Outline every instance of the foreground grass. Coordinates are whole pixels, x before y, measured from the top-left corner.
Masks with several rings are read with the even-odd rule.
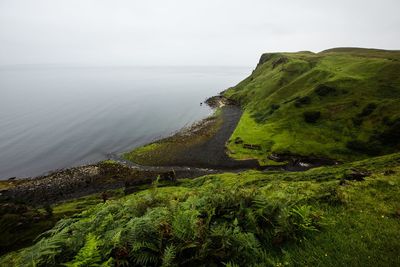
[[[2,229],[2,233],[0,237],[0,256],[6,252],[32,245],[37,237],[44,232],[52,228],[59,220],[67,218],[90,208],[91,207],[103,202],[101,194],[94,194],[88,196],[66,201],[52,205],[48,205],[44,207],[33,206],[28,203],[3,203],[0,207],[1,216],[0,223],[0,229]],[[120,198],[123,194],[122,190],[114,190],[108,192],[108,199],[115,199]]]
[[[263,54],[257,67],[250,76],[236,86],[227,90],[224,95],[240,102],[245,111],[228,144],[230,155],[237,159],[258,158],[262,164],[271,153],[321,156],[344,161],[358,160],[373,155],[392,153],[399,150],[400,129],[400,52],[363,49],[333,49],[316,54],[309,52]],[[261,146],[261,150],[246,149],[243,144],[255,144]]]
[[[330,266],[396,266],[400,264],[398,235],[400,227],[400,153],[334,167],[323,167],[300,173],[288,173],[282,172],[268,173],[249,171],[236,174],[230,173],[201,177],[196,179],[179,181],[176,186],[158,187],[156,183],[149,189],[119,199],[96,205],[78,215],[62,220],[33,246],[0,258],[0,266],[48,266],[64,264],[68,266],[124,266],[220,266],[287,266],[307,265]],[[355,168],[371,174],[362,181],[348,180]]]

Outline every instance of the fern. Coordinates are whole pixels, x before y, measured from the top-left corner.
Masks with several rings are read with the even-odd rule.
[[[101,264],[100,267],[111,267],[115,266],[115,262],[113,258],[112,257],[110,258],[106,261]]]
[[[231,262],[229,262],[225,264],[223,264],[227,267],[241,267],[239,265],[235,263],[230,261]]]
[[[176,256],[176,247],[173,245],[168,245],[165,249],[162,258],[162,267],[170,267],[174,266],[173,262]]]
[[[157,263],[159,259],[158,256],[151,253],[145,252],[142,251],[142,252],[138,254],[133,257],[133,260],[137,265],[142,266],[148,266],[150,263],[153,267]]]
[[[65,233],[63,234],[59,234],[54,236],[50,238],[45,238],[41,240],[35,245],[26,251],[21,259],[21,265],[32,266],[46,265],[55,264],[55,260],[56,256],[60,254],[65,243],[66,235]]]
[[[94,234],[90,233],[87,236],[85,245],[79,250],[78,254],[77,254],[72,262],[66,263],[64,265],[69,267],[73,267],[100,266],[101,261],[101,257],[100,252],[98,248],[102,245],[102,243]]]
[[[297,206],[293,208],[292,208],[290,212],[293,220],[293,224],[297,226],[299,230],[305,233],[311,232],[318,231],[314,224],[312,217],[313,215],[311,208],[311,206],[305,205],[301,206]]]
[[[112,201],[92,208],[70,219],[62,220],[51,230],[40,236],[40,240],[34,245],[1,260],[1,263],[11,263],[11,266],[54,266],[66,261],[65,266],[188,266],[271,266],[282,261],[274,250],[270,250],[277,246],[282,247],[287,242],[294,241],[305,234],[318,230],[318,218],[308,205],[300,205],[292,200],[272,200],[259,192],[256,187],[227,186],[216,177],[208,177],[200,188],[194,188],[175,194],[165,194],[164,189],[158,188],[155,181],[151,190],[120,201]],[[308,203],[304,200],[300,203]]]
[[[176,213],[174,218],[172,222],[172,226],[174,235],[179,239],[188,241],[191,240],[195,240],[198,236],[199,238],[199,226],[198,221],[199,212],[196,210],[190,209],[188,210],[180,210]]]

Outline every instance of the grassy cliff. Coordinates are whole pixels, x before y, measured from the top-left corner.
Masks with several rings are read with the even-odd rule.
[[[309,52],[287,53],[270,53],[262,55],[256,68],[250,76],[236,86],[227,90],[224,95],[240,102],[245,111],[237,128],[230,140],[228,146],[231,156],[238,159],[256,158],[268,165],[267,156],[272,153],[285,154],[311,155],[347,161],[398,151],[400,142],[400,52],[370,49],[348,48],[338,48],[324,51],[316,54]],[[255,144],[261,146],[262,150],[246,149],[244,144]]]

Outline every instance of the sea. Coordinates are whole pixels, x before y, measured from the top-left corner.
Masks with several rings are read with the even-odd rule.
[[[107,159],[110,154],[120,154],[160,138],[165,137],[210,115],[213,111],[203,103],[207,98],[235,85],[251,73],[250,67],[204,66],[160,66],[156,67],[120,66],[92,66],[52,64],[54,65],[28,65],[0,66],[0,181],[14,177],[34,177],[59,169],[93,163]]]

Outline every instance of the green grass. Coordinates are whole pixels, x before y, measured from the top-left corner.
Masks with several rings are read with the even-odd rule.
[[[385,130],[399,133],[398,126],[392,126],[400,121],[400,52],[392,51],[357,49],[335,49],[315,54],[310,52],[265,54],[252,74],[238,85],[227,90],[225,96],[240,101],[245,111],[228,144],[231,156],[239,159],[256,158],[262,161],[271,153],[286,153],[326,157],[344,161],[355,160],[396,151],[400,148],[398,139],[390,144],[386,144],[382,134]],[[244,149],[242,144],[233,142],[238,136],[247,144],[258,144],[262,146],[262,151]],[[320,117],[313,123],[307,123],[303,117],[308,112],[320,112]],[[372,105],[377,106],[368,113],[363,110]],[[357,141],[358,146],[349,146],[350,141]]]
[[[32,246],[6,254],[0,258],[0,266],[266,266],[400,266],[398,234],[400,230],[400,152],[378,157],[371,156],[399,151],[400,107],[400,52],[372,49],[338,48],[316,54],[309,52],[264,54],[254,72],[242,82],[225,92],[225,96],[239,101],[245,111],[227,146],[231,156],[238,159],[257,158],[262,165],[280,164],[266,158],[270,153],[308,155],[332,158],[343,161],[343,165],[316,168],[303,172],[263,172],[251,170],[238,173],[227,173],[180,180],[173,184],[155,182],[152,186],[145,185],[139,192],[123,197],[121,192],[113,199],[102,204],[99,195],[67,202],[53,207],[53,216],[58,222],[52,229],[42,235]],[[186,147],[200,142],[217,131],[221,122],[217,114],[211,121],[213,127],[200,127],[192,135],[179,134],[134,150],[124,155],[125,158],[146,165],[160,165]],[[353,172],[370,173],[361,182],[349,178]],[[30,217],[47,215],[44,209],[28,210]],[[244,149],[244,144],[261,145],[261,150]],[[53,224],[32,228],[36,235]],[[2,183],[2,187],[7,188],[11,183]],[[21,218],[11,218],[10,222],[16,222]],[[110,176],[116,168],[110,168]],[[103,162],[108,166],[114,162]]]
[[[400,265],[398,234],[400,230],[400,153],[331,167],[322,167],[303,172],[268,172],[250,171],[239,173],[228,173],[181,180],[174,186],[157,187],[157,182],[149,189],[85,209],[81,214],[62,220],[38,242],[31,247],[5,255],[0,260],[1,266],[46,266],[64,263],[68,266],[112,266],[116,265],[165,266],[219,266],[225,264],[229,266],[292,266],[307,265],[330,266],[396,266]],[[372,173],[363,181],[342,180],[353,169],[363,170]]]

